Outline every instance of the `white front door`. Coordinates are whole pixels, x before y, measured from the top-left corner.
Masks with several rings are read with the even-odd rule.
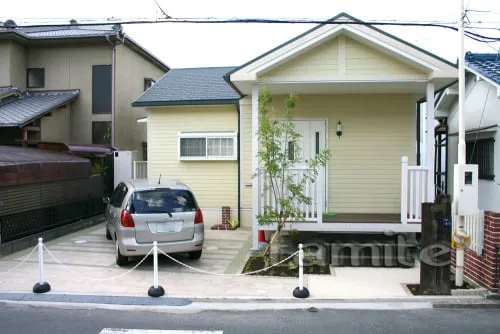
[[[297,153],[289,144],[290,158],[295,157],[298,161],[295,168],[306,168],[312,158],[323,149],[326,147],[327,137],[326,124],[326,120],[304,120],[296,119],[292,121],[295,125],[295,129],[301,136],[298,141],[299,145],[299,149]],[[323,196],[323,202],[326,209],[326,168],[323,168],[322,178],[323,182],[322,186]]]

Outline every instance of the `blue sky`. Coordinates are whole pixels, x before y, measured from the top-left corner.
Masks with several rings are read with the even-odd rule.
[[[142,45],[171,67],[224,66],[240,65],[283,42],[312,27],[312,25],[296,24],[201,24],[170,23],[164,24],[125,25],[125,33]],[[248,1],[226,0],[184,0],[180,1],[156,0],[170,16],[181,18],[204,18],[208,17],[225,18],[296,18],[328,19],[343,11],[362,20],[446,21],[452,24],[457,21],[459,14],[460,0],[423,0],[415,1],[393,0],[347,0],[342,1],[310,0],[306,1],[290,0],[258,0]],[[152,19],[162,16],[153,0],[134,1],[130,0],[89,0],[76,2],[64,0],[15,0],[15,6],[3,6],[0,16],[0,21],[11,17],[19,23],[28,22],[68,22],[72,17],[78,20],[114,18],[133,19],[139,18]],[[394,27],[380,27],[384,30],[417,45],[455,63],[459,52],[459,36],[457,32],[436,28]],[[475,26],[500,28],[500,1],[488,0],[464,0],[466,8],[470,9],[469,16]],[[494,52],[499,49],[500,43],[485,44],[466,39],[465,49],[477,52]],[[500,38],[500,30],[475,30],[479,33]]]

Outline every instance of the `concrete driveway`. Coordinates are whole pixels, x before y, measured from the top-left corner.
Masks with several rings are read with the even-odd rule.
[[[167,295],[172,296],[195,298],[278,298],[289,297],[297,284],[297,280],[292,278],[252,277],[227,275],[241,272],[248,256],[251,230],[239,229],[232,231],[213,231],[206,228],[204,251],[200,260],[190,260],[186,254],[174,255],[179,261],[199,269],[222,275],[207,275],[186,268],[163,256],[159,256],[159,284],[165,288]],[[45,243],[50,253],[44,252],[44,263],[45,279],[51,286],[51,293],[147,296],[147,291],[153,283],[153,260],[150,256],[138,267],[132,271],[139,261],[131,261],[127,267],[119,267],[114,264],[113,243],[105,238],[104,224],[100,224]],[[33,286],[39,279],[38,259],[36,250],[21,266],[17,267],[34,248],[31,248],[0,258],[0,292],[31,292]]]
[[[175,255],[177,259],[193,267],[220,275],[208,275],[185,268],[164,256],[159,256],[159,284],[164,287],[167,296],[190,298],[272,299],[293,299],[292,294],[299,281],[295,278],[284,278],[260,276],[236,276],[227,274],[240,273],[246,261],[249,252],[251,231],[244,229],[238,229],[234,231],[214,231],[206,229],[204,252],[200,260],[190,260],[186,254]],[[127,267],[119,267],[114,264],[113,243],[105,238],[104,224],[97,225],[48,242],[46,246],[55,259],[45,251],[45,279],[51,286],[51,293],[118,296],[147,296],[147,291],[153,284],[153,261],[151,256],[135,269],[136,262],[131,262]],[[311,299],[328,299],[347,298],[351,299],[378,298],[407,298],[412,296],[405,287],[405,283],[419,283],[419,268],[406,269],[392,268],[345,268],[333,268],[332,275],[306,275],[305,282],[311,293]],[[31,292],[34,284],[39,280],[39,273],[36,250],[25,263],[16,268],[34,248],[32,248],[0,258],[0,292]]]

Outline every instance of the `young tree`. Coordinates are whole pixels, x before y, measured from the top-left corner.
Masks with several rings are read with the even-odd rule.
[[[260,169],[258,174],[253,177],[263,177],[266,181],[264,185],[264,191],[270,191],[277,205],[265,205],[263,214],[257,215],[258,225],[277,224],[277,229],[263,253],[265,255],[276,238],[287,223],[304,219],[304,213],[299,209],[301,204],[311,204],[312,199],[304,194],[303,189],[307,182],[315,182],[319,172],[319,168],[326,165],[330,157],[329,149],[323,149],[310,160],[302,178],[298,180],[291,175],[290,170],[298,162],[300,155],[299,141],[301,136],[295,129],[292,119],[292,113],[297,101],[296,94],[291,94],[286,98],[284,111],[280,112],[272,106],[272,95],[268,89],[262,88],[259,95],[259,128],[257,133],[259,141],[259,147],[258,156]]]

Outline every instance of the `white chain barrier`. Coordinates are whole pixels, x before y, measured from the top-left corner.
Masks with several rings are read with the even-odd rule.
[[[0,273],[1,274],[7,274],[15,270],[24,264],[33,254],[38,248],[38,245],[34,247],[33,248],[27,256],[19,263],[12,268],[7,271],[3,272]]]
[[[153,248],[151,248],[147,254],[133,267],[127,271],[121,274],[107,278],[96,278],[83,275],[81,273],[74,270],[64,264],[53,255],[48,248],[47,249],[44,244],[44,248],[52,259],[66,270],[72,273],[77,274],[81,277],[82,277],[89,280],[98,281],[107,281],[112,280],[123,277],[139,267],[147,258],[153,252]]]
[[[304,287],[303,263],[304,254],[303,247],[303,243],[299,244],[299,249],[298,254],[299,252],[299,285],[293,292],[293,296],[297,298],[305,298],[309,297],[309,293],[308,289]]]
[[[242,273],[231,274],[223,273],[215,273],[196,268],[188,265],[178,260],[164,252],[160,249],[159,252],[178,264],[194,271],[195,271],[206,274],[218,276],[243,276],[250,275],[266,271],[285,262],[289,260],[295,256],[300,252],[298,251],[297,251],[286,258],[277,263],[271,265],[271,266],[250,272]]]
[[[154,245],[142,259],[132,268],[121,274],[106,278],[98,278],[86,276],[64,264],[58,259],[53,254],[43,243],[40,237],[39,242],[21,262],[6,272],[3,273],[9,273],[23,265],[33,254],[38,248],[38,258],[40,274],[40,280],[35,286],[33,291],[41,286],[48,289],[40,289],[42,293],[50,290],[50,285],[44,281],[43,260],[43,249],[58,264],[66,270],[88,280],[97,281],[109,281],[123,277],[138,268],[147,258],[152,252],[154,255],[154,280],[153,285],[147,293],[152,297],[158,297],[164,294],[164,289],[158,283],[158,253],[162,254],[171,260],[180,265],[193,271],[210,275],[221,276],[247,276],[263,272],[280,265],[299,254],[299,285],[294,291],[293,295],[298,298],[307,298],[309,295],[308,289],[304,287],[303,262],[303,245],[299,243],[299,250],[280,261],[267,267],[257,270],[249,272],[232,274],[228,273],[217,273],[211,272],[190,266],[178,260],[157,247],[157,242],[154,242]]]

